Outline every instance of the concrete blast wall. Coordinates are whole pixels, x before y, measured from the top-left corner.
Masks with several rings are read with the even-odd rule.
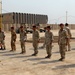
[[[24,24],[26,25],[22,24],[2,24],[2,29],[5,31],[10,31],[10,27],[13,26],[14,26],[16,30],[18,28],[22,25],[24,25],[26,27],[32,27],[32,25],[30,24]],[[51,24],[50,25],[52,30],[58,30],[59,29],[59,25]],[[71,24],[69,25],[70,29],[74,30],[75,28],[75,24]],[[46,24],[40,24],[40,28],[42,28],[46,26]]]

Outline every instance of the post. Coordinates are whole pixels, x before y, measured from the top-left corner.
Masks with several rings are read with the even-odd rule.
[[[68,20],[68,12],[66,10],[66,24]]]
[[[2,28],[2,0],[0,0],[0,28]]]

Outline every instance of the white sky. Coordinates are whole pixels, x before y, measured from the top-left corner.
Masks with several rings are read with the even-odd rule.
[[[70,23],[75,23],[75,0],[2,0],[2,6],[3,12],[7,12],[5,13],[10,12],[18,12],[27,13],[40,14],[44,14],[48,15],[49,21],[49,23],[62,23],[60,22],[65,23],[66,21],[66,10],[68,13],[67,12],[68,18],[67,16],[68,20],[67,18],[69,24]]]

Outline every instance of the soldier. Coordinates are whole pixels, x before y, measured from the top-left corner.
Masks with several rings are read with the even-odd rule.
[[[65,51],[68,40],[68,34],[66,30],[64,28],[64,24],[61,23],[59,26],[60,26],[59,34],[58,39],[58,43],[60,52],[61,58],[60,57],[59,61],[63,61],[65,58]]]
[[[65,29],[67,30],[69,39],[66,47],[66,51],[70,51],[71,50],[70,45],[70,38],[72,37],[70,29],[68,25],[68,23],[65,24]]]
[[[0,45],[1,49],[0,47],[1,50],[5,50],[6,49],[5,44],[5,35],[3,31],[2,31],[0,27]]]
[[[20,40],[22,52],[19,54],[23,54],[26,53],[25,47],[25,43],[27,39],[27,35],[25,31],[24,32],[24,27],[22,25],[20,28]]]
[[[46,46],[47,56],[44,58],[50,58],[51,56],[52,45],[53,39],[53,33],[49,30],[51,30],[51,27],[49,26],[47,26],[47,30],[45,34],[45,40]]]
[[[15,44],[17,36],[15,31],[14,28],[15,27],[11,27],[11,50],[9,51],[16,51],[16,45]]]
[[[39,38],[39,33],[36,27],[37,26],[33,26],[33,38],[32,36],[33,40],[33,44],[34,50],[34,54],[32,54],[32,56],[36,56],[38,53],[38,44],[40,39]]]

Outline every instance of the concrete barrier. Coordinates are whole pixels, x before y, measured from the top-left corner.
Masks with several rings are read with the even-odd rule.
[[[12,26],[16,27],[14,28],[16,29],[22,25],[18,24],[3,24],[2,27],[3,30],[6,31],[10,31],[10,27]],[[57,24],[47,24],[47,25],[45,24],[40,24],[40,27],[43,28],[46,26],[49,25],[51,26],[52,30],[58,30],[59,29],[59,25]],[[71,30],[74,30],[75,28],[75,24],[70,24],[69,26]],[[27,24],[23,26],[29,27],[28,26],[32,27],[31,26],[33,25],[29,25]]]

